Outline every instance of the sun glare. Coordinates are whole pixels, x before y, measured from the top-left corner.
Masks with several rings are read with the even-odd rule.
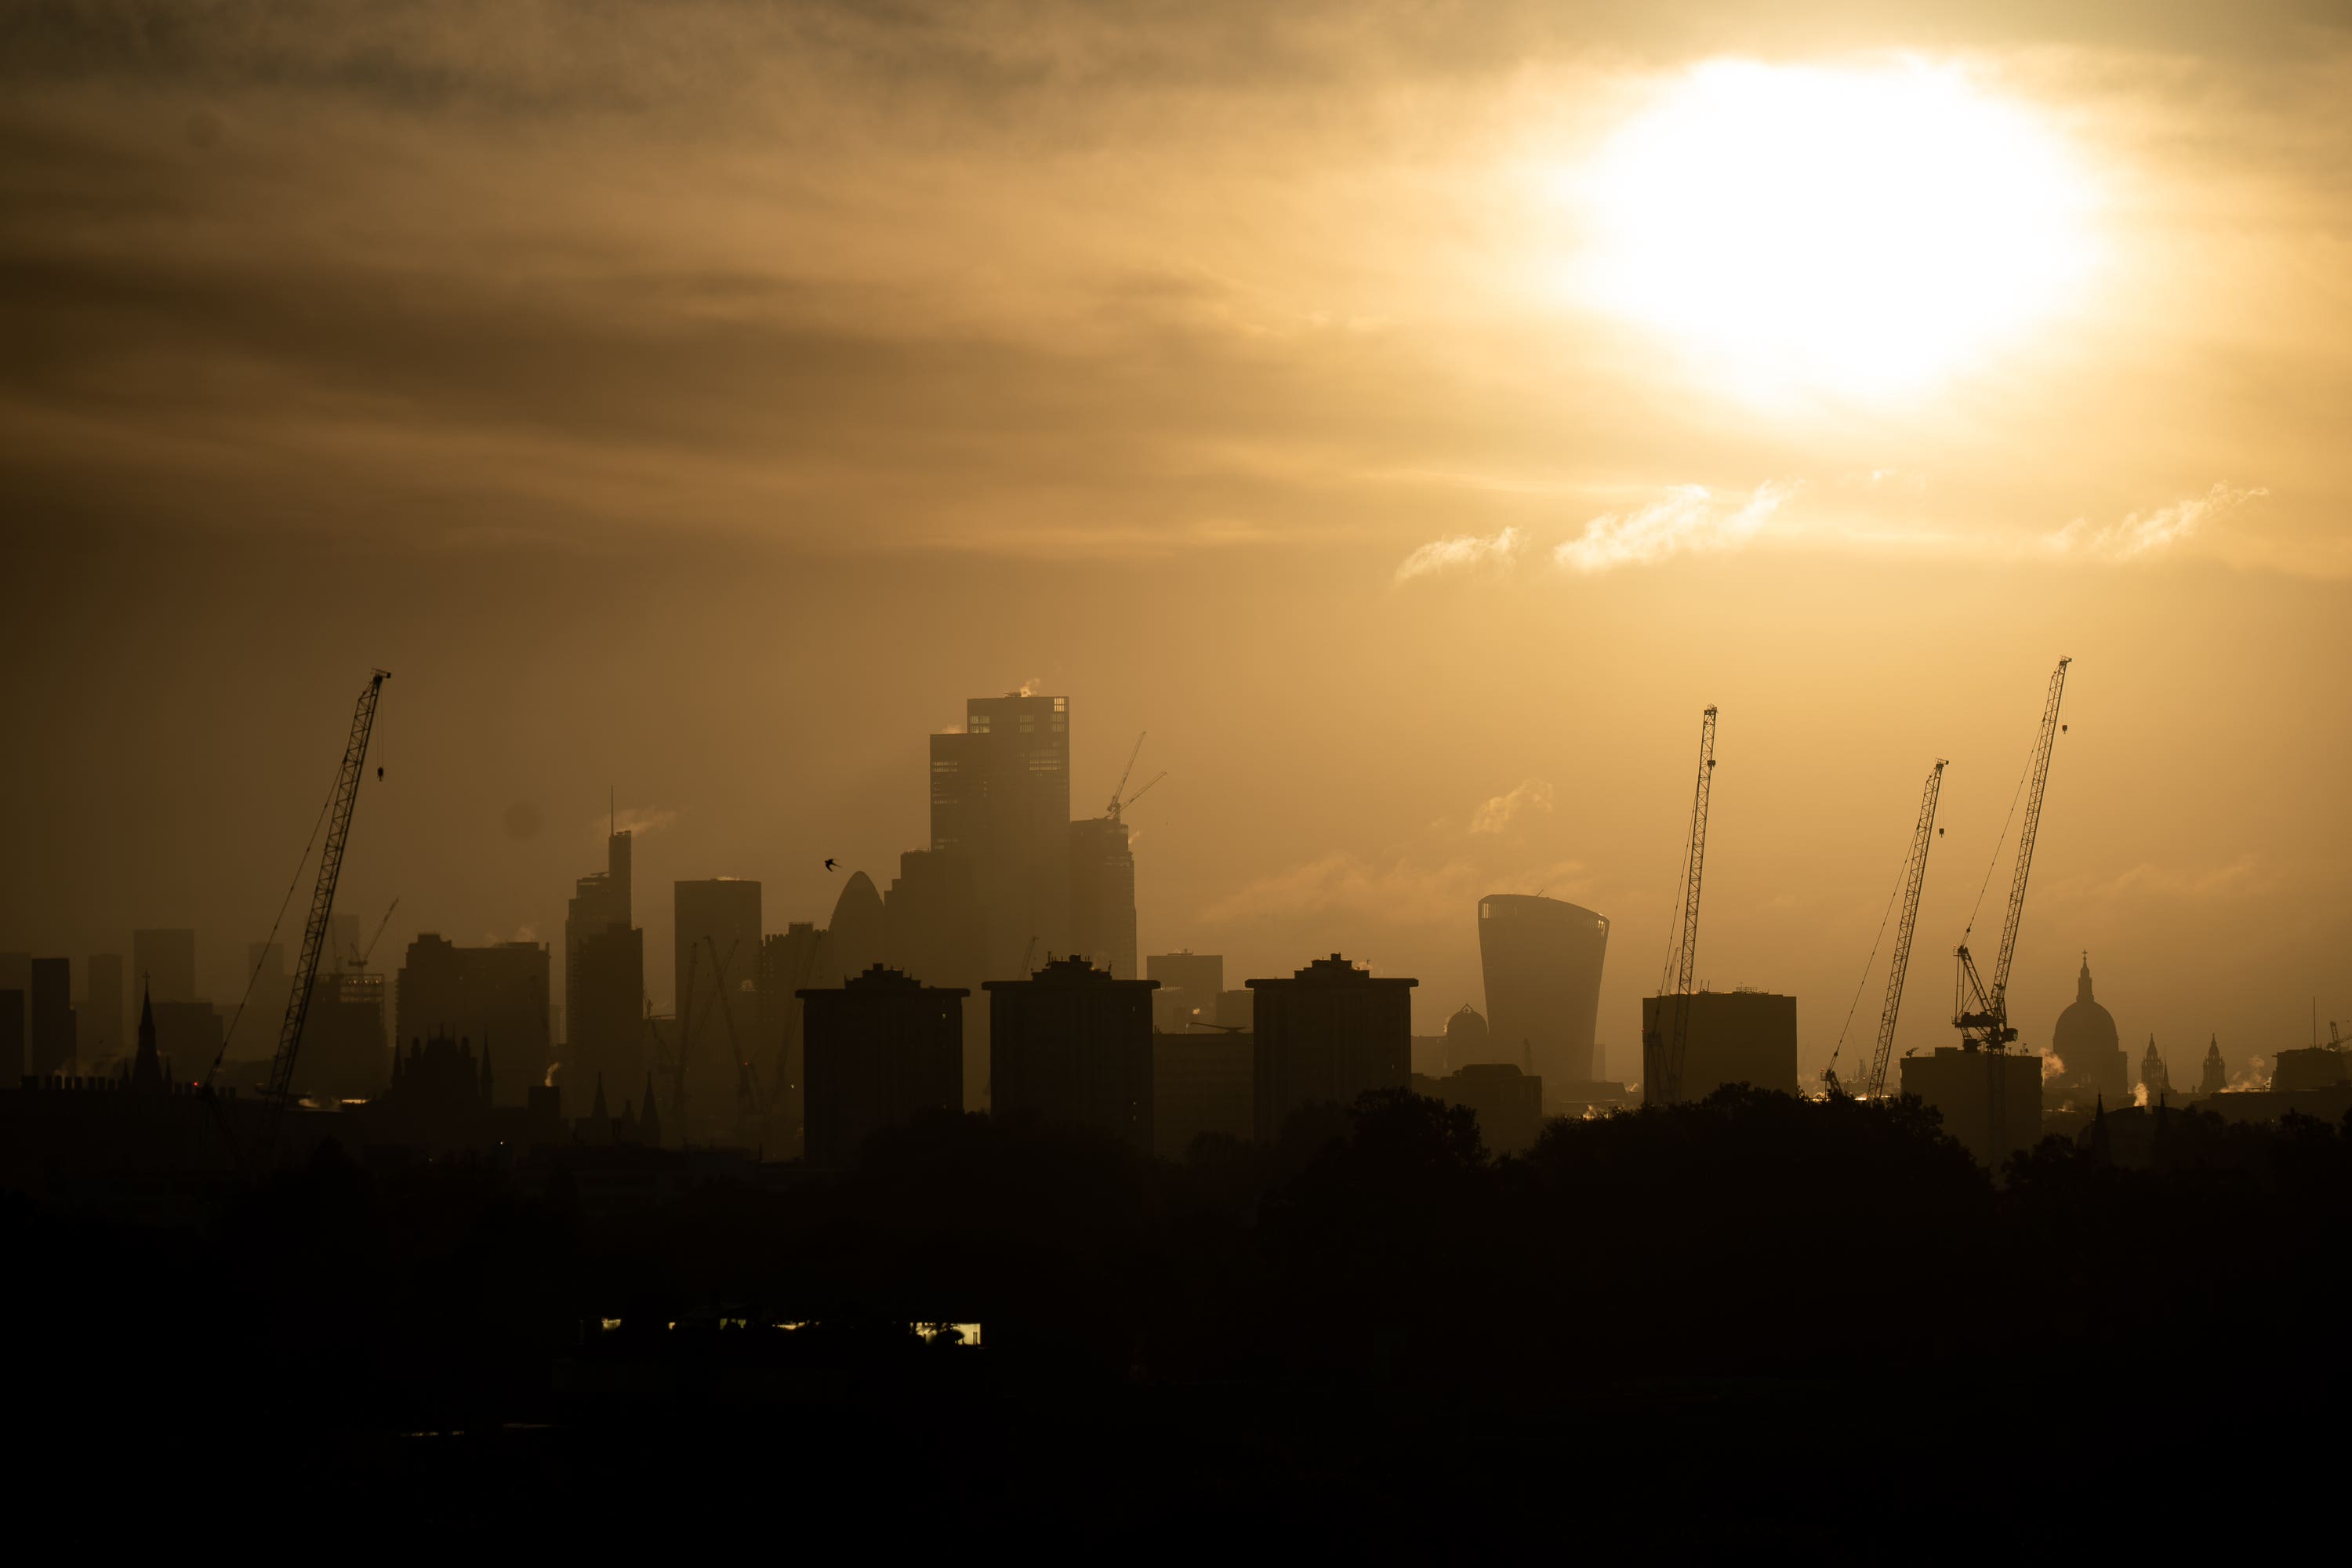
[[[2023,106],[1985,94],[1960,70],[1913,61],[1878,68],[1800,68],[1720,61],[1694,71],[1613,135],[1576,178],[1589,228],[1581,289],[1606,310],[1667,332],[1707,378],[1732,390],[1771,397],[1803,391],[1871,397],[1923,390],[2025,336],[2079,296],[2090,267],[2089,183],[2062,139]]]

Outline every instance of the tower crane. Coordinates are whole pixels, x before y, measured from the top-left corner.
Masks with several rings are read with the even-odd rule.
[[[2028,773],[2024,815],[2021,826],[2011,892],[1990,986],[1985,984],[1968,944],[1968,930],[1956,951],[1956,991],[1954,1025],[1960,1032],[1963,1049],[2001,1052],[2018,1035],[2008,1020],[2006,989],[2011,968],[2054,742],[2062,727],[2059,720],[2064,683],[2071,658],[2061,658],[2050,679],[2042,717]]]
[[[1864,1092],[1870,1099],[1884,1098],[1893,1047],[1938,804],[1941,775],[1948,763],[1940,758],[1934,764],[1923,788],[1921,805],[1907,866],[1903,904],[1876,1041]]]
[[[382,688],[391,672],[377,668],[358,699],[333,795],[303,942],[262,1103],[262,1150],[273,1149],[278,1123],[290,1093],[301,1037],[329,932],[330,918]]]
[[[1658,1090],[1652,1103],[1675,1103],[1680,1100],[1684,1064],[1687,1047],[1702,879],[1718,711],[1712,704],[1704,710],[1692,816],[1682,884],[1678,890],[1678,930],[1669,946],[1662,975],[1657,1010],[1645,1038],[1645,1076],[1654,1079]]]
[[[1149,732],[1139,732],[1119,780],[1111,793],[1106,815],[1113,820],[1118,820],[1124,804],[1123,798],[1127,783],[1131,774],[1141,746]]]
[[[1874,1099],[1882,1097],[1916,925],[1928,851],[1934,837],[1934,823],[1945,760],[1936,760],[1924,787],[1918,817],[1895,897],[1889,899],[1890,916],[1899,898],[1901,912],[1875,1047],[1861,1087],[1864,1097]],[[1848,1092],[1833,1069],[1844,1037],[1842,1029],[1839,1044],[1822,1077],[1831,1098],[1843,1098]],[[1875,963],[1875,941],[1864,974]],[[1862,984],[1858,984],[1855,1000],[1858,1005]]]

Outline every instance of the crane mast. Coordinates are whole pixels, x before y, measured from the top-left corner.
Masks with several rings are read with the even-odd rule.
[[[1863,1092],[1870,1099],[1883,1098],[1934,830],[1942,773],[1948,763],[1938,758],[1927,779],[1906,870],[1903,905],[1874,1050]]]
[[[1653,1103],[1675,1103],[1680,1100],[1684,1063],[1686,1051],[1698,929],[1698,917],[1718,710],[1711,704],[1704,710],[1690,832],[1686,848],[1683,884],[1678,892],[1679,931],[1669,948],[1660,989],[1659,1006],[1647,1044],[1659,1091]]]
[[[382,687],[391,672],[377,668],[359,697],[329,815],[328,826],[300,953],[263,1101],[263,1149],[273,1147],[278,1121],[290,1093],[299,1045],[328,934],[332,906]]]
[[[2059,721],[2065,676],[2072,658],[2061,658],[2051,677],[2043,713],[2029,770],[2024,815],[2021,821],[2011,888],[1990,986],[1985,984],[1964,937],[1957,951],[1955,1026],[1961,1032],[1963,1048],[2000,1051],[2017,1037],[2017,1030],[2008,1024],[2006,989],[2011,968],[2055,738],[2062,728]]]

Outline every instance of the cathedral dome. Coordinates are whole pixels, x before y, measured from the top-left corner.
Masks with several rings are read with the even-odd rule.
[[[2078,1070],[2094,1060],[2102,1059],[2101,1053],[2115,1053],[2120,1049],[2118,1030],[2110,1013],[2094,998],[2092,978],[2085,957],[2078,979],[2078,996],[2058,1017],[2052,1035],[2052,1050],[2058,1058]]]
[[[1449,1018],[1444,1026],[1444,1036],[1451,1048],[1456,1049],[1465,1045],[1483,1047],[1488,1042],[1489,1026],[1485,1017],[1466,1003]]]

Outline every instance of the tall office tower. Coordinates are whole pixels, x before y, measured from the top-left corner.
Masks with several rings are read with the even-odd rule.
[[[1314,962],[1287,979],[1252,979],[1246,983],[1255,994],[1256,1132],[1260,1142],[1276,1142],[1290,1117],[1305,1107],[1327,1104],[1350,1108],[1364,1092],[1407,1087],[1411,1075],[1411,996],[1415,979],[1374,976],[1336,953]]]
[[[1052,961],[1027,979],[983,982],[990,1004],[992,1100],[995,1115],[1033,1114],[1045,1122],[1088,1128],[1112,1136],[1148,1154],[1153,1148],[1153,1061],[1150,995],[1157,984],[1150,980],[1120,980],[1076,957]]]
[[[607,838],[607,870],[578,879],[565,921],[565,1044],[559,1079],[563,1115],[575,1118],[586,1115],[600,1078],[612,1096],[636,1083],[649,1066],[645,1052],[643,931],[632,926],[632,834],[615,831]]]
[[[446,1036],[470,1044],[489,1072],[495,1104],[525,1105],[529,1090],[542,1085],[552,1062],[550,1026],[550,952],[546,944],[520,942],[460,948],[436,933],[424,932],[411,943],[395,982],[396,1046]]]
[[[874,1132],[905,1124],[924,1111],[957,1112],[962,1104],[961,1031],[964,990],[929,986],[877,963],[838,987],[803,987],[795,994],[805,1013],[807,1158],[814,1166],[845,1166]]]
[[[1181,1034],[1195,1021],[1206,1024],[1244,1023],[1247,1019],[1224,1017],[1223,955],[1186,952],[1150,955],[1145,961],[1146,974],[1160,985],[1153,997],[1155,1027],[1170,1034]]]
[[[123,959],[120,954],[99,954],[87,957],[83,968],[84,1000],[78,1011],[80,1048],[86,1063],[93,1068],[123,1056],[125,1044],[124,1023]]]
[[[1069,900],[1068,937],[1074,954],[1087,957],[1119,979],[1137,979],[1137,929],[1134,862],[1128,828],[1118,818],[1107,816],[1069,822]]]
[[[1609,921],[1596,912],[1568,902],[1536,896],[1501,894],[1481,899],[1478,908],[1479,942],[1487,1005],[1486,1015],[1494,1055],[1485,1059],[1518,1064],[1563,1096],[1596,1077],[1593,1050]]]
[[[968,856],[948,851],[914,849],[901,854],[899,873],[884,896],[883,963],[925,984],[975,989],[984,978],[985,930],[975,865]]]
[[[730,1024],[737,1044],[749,1048],[758,1022],[757,985],[761,942],[761,884],[752,880],[713,879],[674,883],[675,1012],[687,1064],[687,1116],[680,1119],[674,1105],[662,1108],[669,1135],[690,1142],[739,1131],[738,1095],[739,1073],[730,1041]]]
[[[832,911],[825,937],[831,960],[845,976],[857,974],[884,960],[887,940],[887,913],[883,900],[870,877],[859,870],[847,877]]]
[[[75,1016],[71,1004],[69,959],[60,958],[33,958],[29,966],[29,988],[27,1010],[27,1043],[28,1070],[38,1076],[76,1073],[77,1047]]]
[[[150,929],[132,931],[132,979],[156,1003],[184,1003],[197,999],[194,952],[195,932],[190,929]]]
[[[988,922],[987,969],[992,975],[1016,974],[1027,956],[1066,951],[1068,942],[1070,821],[1068,699],[1015,694],[968,700],[964,733],[931,736],[932,848],[972,855]]]

